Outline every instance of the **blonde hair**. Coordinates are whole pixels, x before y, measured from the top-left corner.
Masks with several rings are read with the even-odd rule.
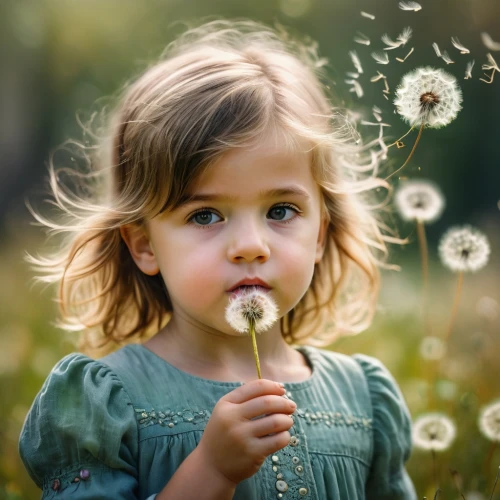
[[[310,144],[313,175],[323,194],[322,214],[328,221],[328,233],[324,256],[316,266],[310,288],[294,309],[281,319],[282,334],[287,342],[297,344],[328,345],[341,335],[358,333],[369,325],[374,315],[379,287],[379,268],[387,254],[386,241],[396,241],[374,213],[382,204],[369,206],[369,195],[374,198],[373,190],[388,185],[359,164],[363,148],[355,143],[356,133],[348,119],[331,105],[322,71],[326,61],[318,57],[316,45],[309,41],[297,42],[280,26],[273,29],[251,21],[217,20],[188,30],[168,46],[161,58],[136,80],[126,86],[108,120],[108,137],[100,140],[87,173],[73,169],[62,169],[77,178],[78,192],[72,191],[60,181],[52,160],[49,165],[49,178],[55,206],[63,212],[58,221],[49,220],[30,208],[35,218],[53,234],[66,233],[58,251],[46,256],[26,258],[41,275],[34,278],[39,281],[59,284],[58,300],[61,316],[57,326],[69,331],[81,331],[79,349],[101,355],[125,343],[141,341],[155,333],[169,321],[172,305],[161,275],[149,276],[139,271],[118,231],[123,224],[141,224],[162,212],[179,207],[193,181],[230,149],[245,147],[255,143],[271,130],[279,132],[284,143],[292,150],[304,139]]]

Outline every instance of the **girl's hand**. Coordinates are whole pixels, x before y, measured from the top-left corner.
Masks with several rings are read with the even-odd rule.
[[[241,481],[250,477],[258,471],[267,456],[288,445],[290,438],[289,430],[294,423],[290,416],[296,408],[296,404],[282,397],[286,390],[279,383],[264,379],[257,379],[233,390],[217,402],[196,451],[202,455],[207,466],[214,469],[214,473],[226,479],[235,486]],[[262,418],[252,419],[264,415]]]

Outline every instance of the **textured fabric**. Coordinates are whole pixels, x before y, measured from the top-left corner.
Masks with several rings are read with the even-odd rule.
[[[42,490],[42,498],[99,499],[103,498],[152,500],[167,483],[181,463],[198,444],[213,408],[220,398],[241,384],[237,382],[221,382],[200,378],[177,369],[141,345],[128,345],[98,361],[77,353],[66,356],[54,367],[32,405],[21,432],[19,447],[20,454],[31,477]],[[285,384],[287,395],[297,403],[290,445],[266,459],[258,473],[238,485],[233,499],[246,500],[270,498],[327,500],[332,499],[416,499],[414,488],[404,468],[411,446],[411,419],[403,397],[390,373],[378,360],[364,355],[349,356],[311,347],[299,347],[312,369],[312,376],[305,381]]]

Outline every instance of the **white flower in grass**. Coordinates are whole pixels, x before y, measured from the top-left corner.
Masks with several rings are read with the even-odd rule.
[[[452,420],[444,414],[436,413],[429,413],[418,418],[413,422],[412,436],[415,447],[425,450],[443,451],[450,447],[456,435],[456,427]]]
[[[249,323],[251,319],[255,322],[255,332],[260,333],[269,329],[275,323],[278,318],[278,309],[276,303],[271,297],[268,292],[264,292],[258,287],[249,287],[243,290],[237,295],[231,297],[225,312],[226,321],[230,324],[233,329],[240,333],[249,333]]]
[[[437,360],[441,359],[445,355],[446,349],[446,345],[443,340],[438,337],[434,336],[427,336],[422,339],[420,346],[420,354],[423,359],[430,360]]]
[[[496,401],[483,407],[480,411],[478,421],[479,428],[481,432],[488,440],[500,443],[500,400]]]
[[[407,180],[397,190],[395,196],[395,202],[399,213],[404,220],[418,220],[424,222],[433,222],[439,218],[444,208],[444,197],[438,187],[433,182],[422,180]]]
[[[421,67],[404,75],[401,83],[396,90],[396,98],[394,102],[397,112],[412,126],[423,124],[427,127],[438,128],[447,125],[455,119],[461,108],[462,93],[454,76],[442,70],[429,67]]]
[[[453,271],[459,272],[478,271],[487,264],[490,252],[490,247],[487,237],[479,231],[468,225],[461,227],[452,227],[442,236],[438,249],[442,263],[447,267]]]

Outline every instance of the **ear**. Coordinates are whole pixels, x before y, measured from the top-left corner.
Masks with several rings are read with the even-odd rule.
[[[320,228],[319,230],[316,251],[315,264],[318,264],[321,260],[323,256],[326,245],[327,232],[329,224],[327,219],[323,218],[321,222]]]
[[[146,230],[143,226],[129,224],[120,227],[120,233],[122,238],[126,244],[135,263],[144,274],[152,276],[159,273],[159,267],[150,243],[149,237]]]

